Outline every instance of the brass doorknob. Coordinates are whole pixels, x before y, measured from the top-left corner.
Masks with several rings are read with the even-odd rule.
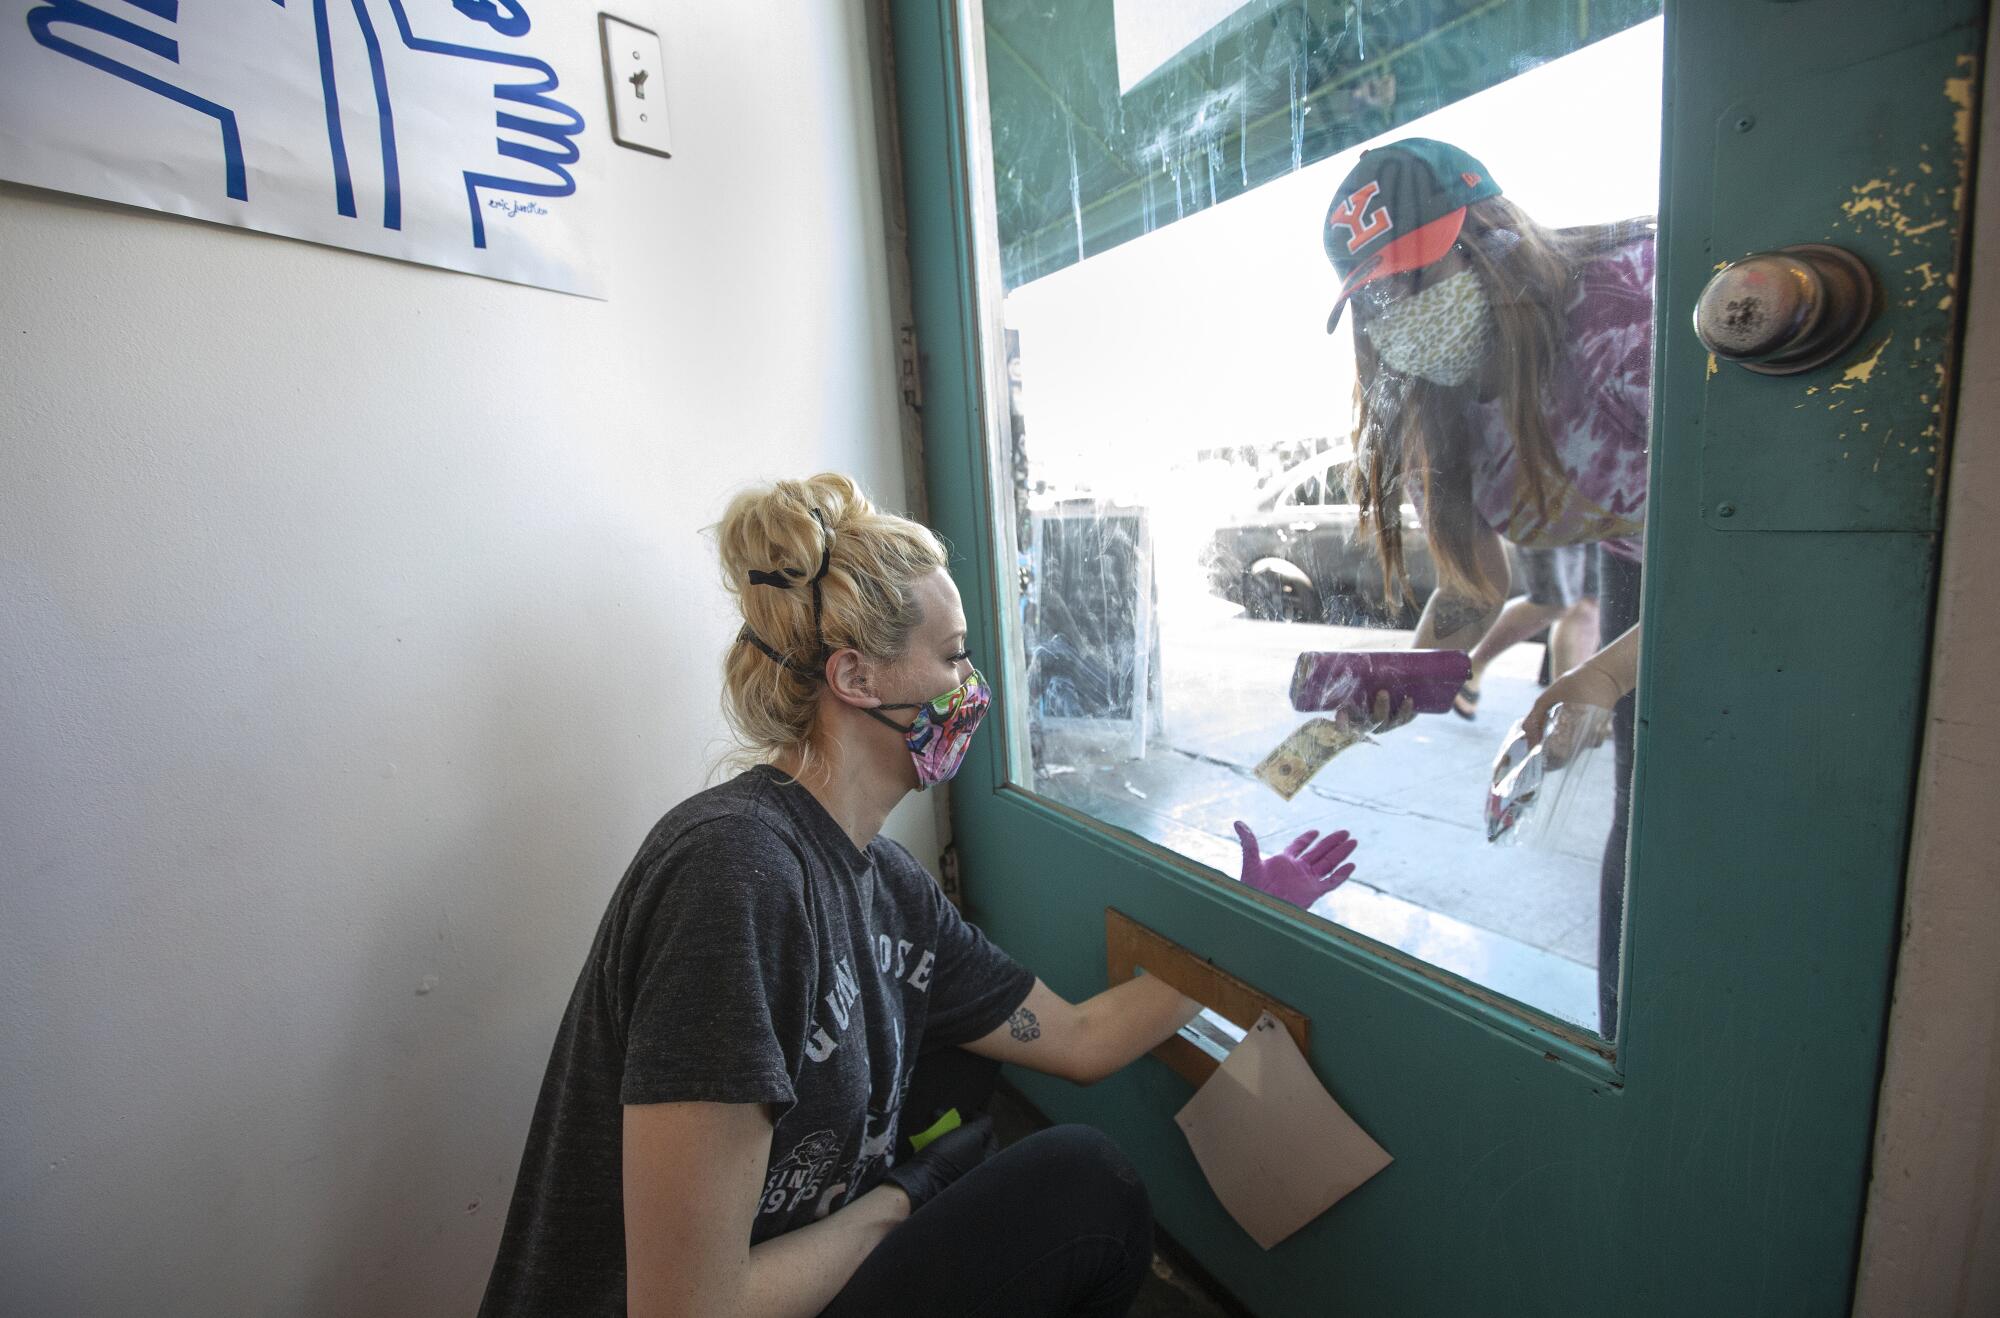
[[[1876,310],[1875,282],[1866,264],[1843,248],[1822,244],[1804,244],[1752,255],[1726,265],[1711,278],[1696,305],[1693,328],[1703,345],[1717,357],[1761,374],[1786,375],[1809,371],[1837,357],[1855,342]]]

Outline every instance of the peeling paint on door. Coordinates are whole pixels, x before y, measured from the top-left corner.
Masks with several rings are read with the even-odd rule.
[[[1847,368],[1840,380],[1831,386],[1832,391],[1842,391],[1852,389],[1858,384],[1868,383],[1889,344],[1894,338],[1893,334],[1882,340],[1866,358]]]

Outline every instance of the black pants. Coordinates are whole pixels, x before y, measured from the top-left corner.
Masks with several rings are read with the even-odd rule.
[[[1601,865],[1598,967],[1600,1030],[1609,1037],[1614,1031],[1617,1017],[1635,733],[1635,697],[1628,696],[1615,707],[1613,721],[1616,785],[1614,813]],[[1600,549],[1597,555],[1599,562],[1600,643],[1605,645],[1638,623],[1640,614],[1641,565]]]
[[[1153,1224],[1148,1198],[1135,1170],[1108,1137],[1086,1125],[1059,1125],[1036,1132],[995,1154],[928,1202],[877,1246],[824,1312],[822,1318],[959,1318],[1117,1317],[1126,1313],[1150,1266]]]

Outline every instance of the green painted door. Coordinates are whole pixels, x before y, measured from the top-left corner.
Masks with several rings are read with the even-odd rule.
[[[1143,1169],[1163,1226],[1258,1314],[1838,1314],[1848,1308],[1893,960],[1942,508],[1958,261],[1984,6],[1975,0],[1697,0],[1667,5],[1570,0],[1187,3],[891,0],[932,517],[954,545],[976,652],[1002,702],[953,789],[954,827],[973,913],[998,940],[1072,999],[1104,986],[1104,910],[1116,907],[1310,1016],[1314,1070],[1396,1162],[1347,1200],[1266,1254],[1221,1211],[1172,1120],[1190,1087],[1151,1058],[1091,1090],[1015,1076],[1045,1112],[1111,1130]],[[1214,567],[1256,525],[1304,534],[1352,512],[1310,475],[1344,459],[1351,349],[1307,318],[1277,336],[1267,324],[1306,281],[1323,318],[1335,276],[1271,273],[1290,231],[1243,239],[1259,206],[1308,214],[1296,241],[1318,256],[1321,215],[1359,145],[1448,123],[1459,139],[1577,224],[1656,166],[1658,231],[1643,619],[1618,1013],[1604,1029],[1591,1008],[1604,799],[1577,806],[1589,846],[1496,854],[1473,831],[1507,710],[1532,696],[1534,641],[1489,668],[1481,722],[1431,715],[1341,755],[1291,802],[1262,787],[1251,768],[1282,732],[1290,656],[1409,620],[1366,611],[1367,587],[1322,564],[1297,563],[1291,615],[1250,588],[1284,586],[1282,553]],[[1837,243],[1873,268],[1880,308],[1852,349],[1806,374],[1767,377],[1709,357],[1689,327],[1694,305],[1720,263],[1797,243]],[[1308,916],[1236,884],[1227,817],[1241,809],[1263,836],[1334,822],[1363,838],[1356,878]],[[1176,385],[1095,414],[1091,386],[1123,374]],[[1196,305],[1163,377],[1157,333]],[[1323,423],[1285,412],[1318,388]],[[1231,392],[1251,404],[1191,422]]]

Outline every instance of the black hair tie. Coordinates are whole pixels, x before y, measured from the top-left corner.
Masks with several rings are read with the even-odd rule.
[[[740,631],[738,639],[739,643],[747,642],[782,667],[806,677],[815,678],[822,676],[820,671],[810,666],[793,661],[766,643],[746,626]]]
[[[829,571],[832,534],[820,509],[814,507],[808,510],[821,529],[822,553],[818,568],[810,580],[815,635],[818,647],[817,667],[800,664],[789,659],[762,640],[746,625],[739,635],[739,642],[748,641],[768,657],[787,669],[811,677],[820,677],[828,651],[823,633],[823,604],[820,584]],[[805,575],[795,567],[775,570],[749,570],[749,584],[788,590],[795,580]]]

